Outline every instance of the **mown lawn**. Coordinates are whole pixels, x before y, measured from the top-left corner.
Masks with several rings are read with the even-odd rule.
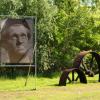
[[[81,83],[68,84],[65,86],[61,86],[63,87],[55,86],[57,85],[59,81],[59,77],[49,78],[38,77],[36,80],[36,90],[32,90],[35,88],[35,78],[33,77],[29,77],[28,82],[26,87],[24,86],[25,82],[25,78],[21,77],[17,77],[16,79],[7,79],[1,78],[0,81],[0,100],[100,100],[100,84],[98,81],[97,83],[98,77],[98,76],[93,77],[95,78],[88,78],[88,84],[79,84]]]

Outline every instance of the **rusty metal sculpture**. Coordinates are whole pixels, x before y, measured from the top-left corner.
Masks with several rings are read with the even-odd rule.
[[[64,70],[60,78],[59,85],[60,86],[65,86],[67,84],[65,83],[69,81],[69,83],[77,81],[79,77],[81,83],[87,83],[86,77],[82,70],[81,70],[77,68],[70,68],[72,69],[68,69]],[[72,77],[71,79],[69,75],[70,75],[71,72],[72,73]],[[74,73],[78,74],[77,75],[75,79]]]
[[[59,86],[64,86],[67,84],[65,83],[69,81],[69,83],[72,82],[74,82],[78,80],[79,79],[81,83],[87,83],[86,75],[91,76],[89,77],[93,77],[95,74],[99,73],[99,83],[100,81],[100,55],[98,53],[91,51],[83,51],[81,52],[76,56],[74,61],[73,64],[72,68],[68,69],[64,69],[59,81]],[[83,58],[88,54],[91,54],[92,56],[92,58],[89,65],[90,68],[88,69],[84,64]],[[92,69],[93,65],[93,61],[94,57],[98,65],[98,72],[94,72]],[[72,73],[72,75],[69,74]]]
[[[98,53],[94,52],[90,52],[92,55],[92,61],[91,62],[93,63],[93,59],[94,57],[98,65],[98,67],[99,79],[98,81],[100,82],[100,55]],[[91,68],[92,66],[93,64],[91,64]]]

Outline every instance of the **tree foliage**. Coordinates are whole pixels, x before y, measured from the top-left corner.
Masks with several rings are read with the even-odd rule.
[[[3,15],[15,15],[13,16],[19,15],[36,16],[37,18],[37,43],[38,41],[37,48],[37,61],[39,70],[43,71],[46,70],[51,69],[56,70],[63,66],[68,67],[66,66],[71,66],[75,55],[81,50],[86,50],[90,49],[98,51],[100,50],[100,10],[99,3],[100,5],[100,0],[89,0],[91,1],[89,4],[88,0],[2,0],[0,3],[0,14]]]

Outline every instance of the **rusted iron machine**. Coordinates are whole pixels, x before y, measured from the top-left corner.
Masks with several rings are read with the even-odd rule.
[[[64,86],[68,83],[71,83],[79,81],[77,80],[79,79],[81,83],[87,83],[87,80],[86,75],[90,76],[88,77],[92,77],[96,74],[99,74],[99,78],[98,80],[100,83],[100,56],[97,52],[91,51],[83,51],[81,52],[76,56],[74,60],[73,65],[72,67],[68,69],[64,69],[61,75],[59,82],[59,86]],[[90,54],[91,55],[91,59],[90,57],[89,62],[85,62],[84,59],[87,54]]]

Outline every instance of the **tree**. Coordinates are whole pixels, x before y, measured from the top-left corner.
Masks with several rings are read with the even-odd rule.
[[[100,14],[100,8],[99,3],[100,5],[100,0],[90,0],[93,2],[88,3],[87,1],[89,0],[2,0],[2,2],[0,2],[0,14],[5,15],[11,15],[16,16],[23,15],[32,16],[36,16],[37,18],[37,43],[38,41],[37,48],[37,61],[39,70],[43,71],[46,70],[51,69],[56,70],[64,66],[72,66],[73,60],[75,56],[79,51],[84,50],[90,49],[99,51],[100,49],[100,17],[99,12]]]

